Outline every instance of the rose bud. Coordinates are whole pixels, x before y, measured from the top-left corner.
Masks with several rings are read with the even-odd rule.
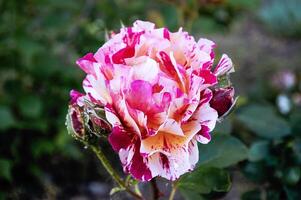
[[[231,109],[235,102],[234,97],[235,92],[233,87],[227,87],[225,88],[218,88],[212,91],[213,92],[213,96],[210,102],[210,106],[215,109],[218,113],[218,116],[221,117],[223,116]]]
[[[82,114],[82,110],[79,106],[72,104],[74,105],[70,105],[69,108],[68,113],[66,117],[66,124],[68,131],[69,134],[78,139],[85,139],[85,135],[84,118]]]
[[[111,126],[107,121],[105,117],[104,110],[103,108],[88,108],[90,107],[86,108],[86,113],[88,113],[89,119],[87,126],[92,133],[100,137],[100,136],[104,136],[111,132]]]

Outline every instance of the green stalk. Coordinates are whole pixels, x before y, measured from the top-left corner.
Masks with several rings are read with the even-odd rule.
[[[88,145],[96,155],[98,159],[99,159],[106,170],[111,176],[116,183],[117,183],[120,188],[124,189],[133,196],[137,199],[141,200],[143,199],[141,195],[133,191],[127,186],[123,180],[117,173],[113,168],[106,157],[101,150],[101,148],[97,145]]]
[[[177,190],[177,183],[179,182],[175,181],[172,185],[172,190],[169,197],[169,200],[173,200]]]

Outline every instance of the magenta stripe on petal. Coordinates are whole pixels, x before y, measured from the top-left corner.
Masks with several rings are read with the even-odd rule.
[[[217,83],[217,77],[209,70],[202,70],[199,72],[199,76],[203,78],[204,80],[204,84],[208,84],[213,85]]]
[[[130,46],[128,46],[126,47],[122,49],[121,49],[112,56],[112,61],[116,64],[125,64],[125,63],[124,59],[133,57],[135,53],[135,48]]]
[[[170,40],[170,36],[169,32],[167,28],[164,28],[163,31],[163,37],[166,39]]]
[[[94,57],[93,53],[89,53],[87,54],[83,57],[77,60],[76,63],[82,70],[88,74],[94,74],[94,70],[93,63],[97,62],[96,61]]]
[[[114,151],[119,152],[120,149],[126,149],[131,145],[131,141],[132,139],[127,132],[124,131],[121,127],[117,126],[113,127],[112,131],[108,138],[109,141],[111,145],[114,150]]]
[[[70,99],[70,104],[74,104],[77,103],[78,98],[79,98],[85,95],[75,90],[71,90],[70,93],[71,101]]]
[[[208,127],[203,125],[200,127],[202,127],[200,132],[198,133],[200,134],[204,137],[208,139],[209,140],[211,140],[211,136],[209,132],[210,131]]]
[[[144,159],[142,155],[141,155],[139,151],[140,147],[140,142],[138,143],[136,143],[134,153],[129,169],[130,173],[137,179],[143,181],[148,181],[153,178],[150,170],[144,161]]]

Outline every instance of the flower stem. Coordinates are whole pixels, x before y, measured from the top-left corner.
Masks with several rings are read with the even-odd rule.
[[[142,196],[141,192],[139,188],[139,185],[137,184],[133,187],[135,188],[135,192],[139,195]]]
[[[176,193],[177,187],[177,182],[174,182],[172,185],[172,190],[169,197],[169,200],[173,200]]]
[[[98,159],[99,159],[106,170],[111,176],[118,185],[120,188],[124,189],[133,196],[137,199],[141,200],[143,199],[141,195],[133,191],[127,186],[123,180],[117,173],[113,168],[106,157],[103,153],[98,145],[88,145],[96,155]]]

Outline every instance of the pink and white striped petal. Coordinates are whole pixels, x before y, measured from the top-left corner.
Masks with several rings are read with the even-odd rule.
[[[225,74],[228,74],[234,72],[234,69],[232,61],[226,54],[223,54],[221,58],[214,71],[214,74],[217,76],[221,76]]]

